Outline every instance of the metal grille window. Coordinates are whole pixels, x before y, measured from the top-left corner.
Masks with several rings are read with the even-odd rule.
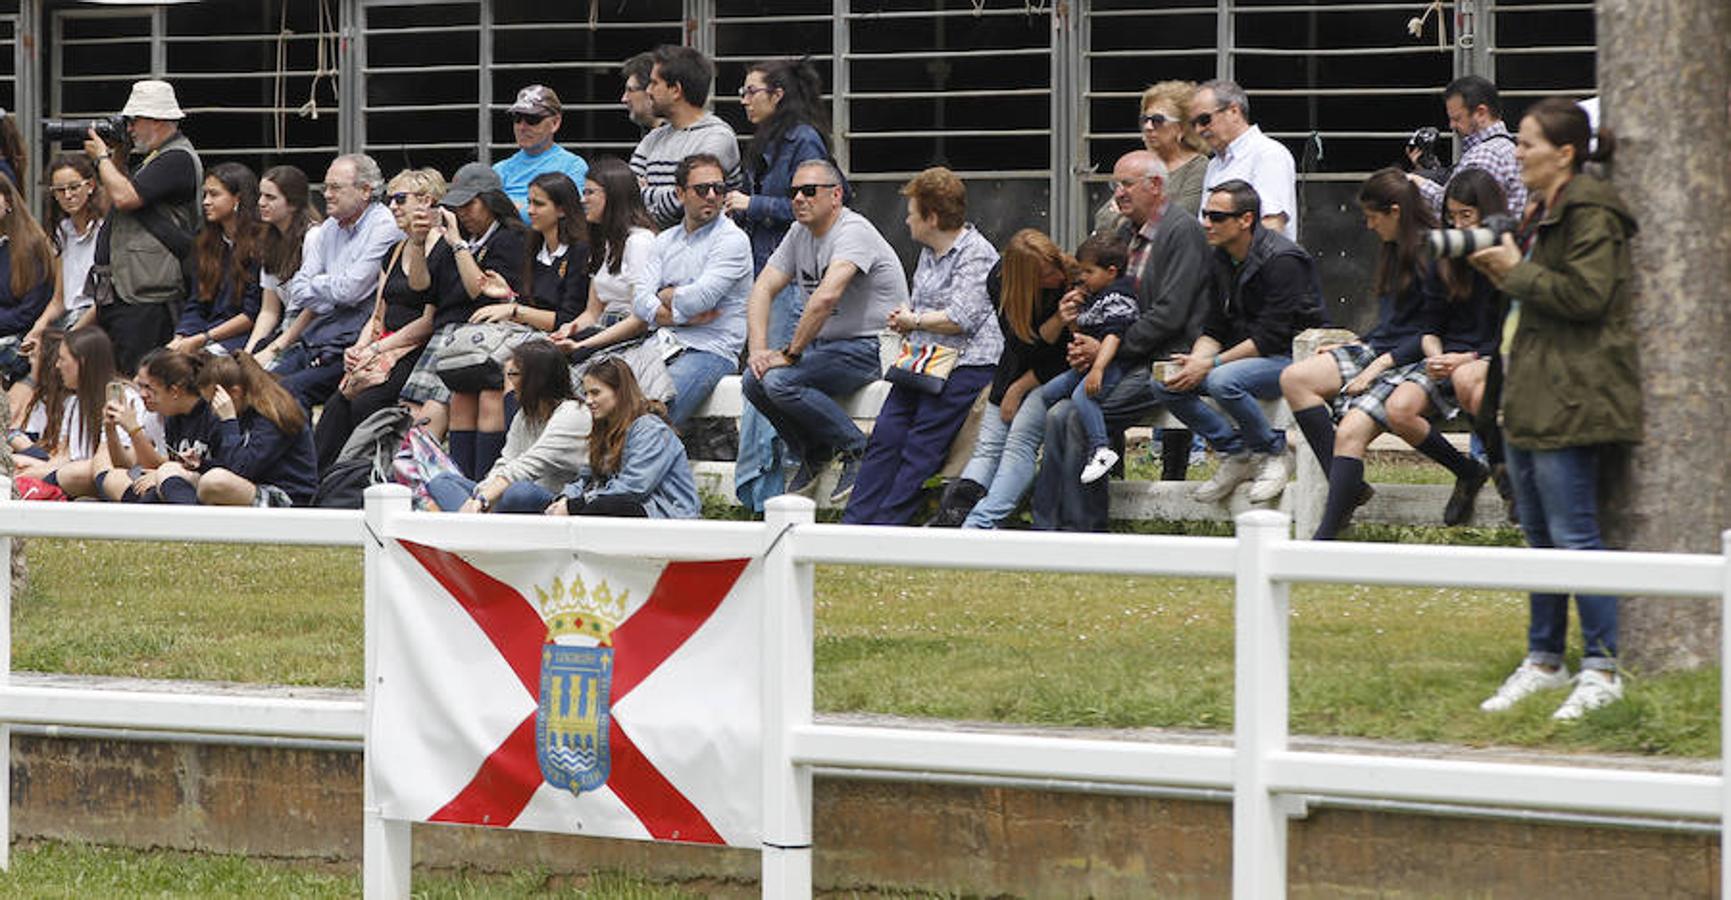
[[[684,5],[678,0],[635,0],[628,4],[550,4],[542,0],[499,0],[493,4],[490,27],[492,115],[484,132],[490,135],[493,160],[517,152],[510,123],[503,114],[520,88],[532,83],[545,83],[559,93],[564,111],[559,143],[589,159],[602,154],[627,158],[640,137],[640,129],[629,121],[619,100],[622,90],[618,67],[629,56],[662,44],[680,44],[685,38]]]
[[[754,128],[746,118],[736,95],[751,64],[774,58],[808,58],[824,82],[825,99],[833,102],[830,91],[833,78],[834,0],[717,0],[711,35],[706,35],[718,73],[712,94],[714,111],[741,136],[742,154],[749,145]]]
[[[1513,121],[1531,100],[1554,95],[1585,97],[1598,93],[1595,84],[1596,46],[1596,26],[1593,3],[1576,0],[1523,0],[1493,3],[1486,0],[1491,15],[1483,17],[1489,27],[1481,42],[1485,46],[1483,72],[1497,82],[1506,100],[1506,114]]]
[[[481,24],[486,7],[476,2],[449,3],[370,3],[363,6],[362,101],[359,141],[363,150],[376,158],[387,174],[408,166],[434,166],[449,176],[458,166],[477,157],[483,111],[479,91]]]

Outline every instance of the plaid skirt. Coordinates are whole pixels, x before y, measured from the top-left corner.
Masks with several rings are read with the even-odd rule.
[[[423,348],[399,396],[403,401],[414,403],[435,402],[449,404],[451,392],[435,370],[440,350],[450,344],[460,323],[453,323],[442,326],[435,331]]]
[[[1385,407],[1388,399],[1402,384],[1413,383],[1425,390],[1432,414],[1443,419],[1453,419],[1460,411],[1454,396],[1450,379],[1434,380],[1426,373],[1424,360],[1384,371],[1363,393],[1351,396],[1341,391],[1332,401],[1333,416],[1337,421],[1349,411],[1356,409],[1369,416],[1385,430],[1390,430]],[[1330,351],[1336,362],[1344,385],[1360,374],[1379,354],[1362,342],[1337,347]]]

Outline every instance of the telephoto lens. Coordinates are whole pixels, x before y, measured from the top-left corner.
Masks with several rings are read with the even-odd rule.
[[[45,143],[51,144],[58,143],[65,149],[76,149],[82,146],[90,130],[94,129],[99,137],[112,146],[118,144],[126,133],[126,120],[117,115],[95,119],[71,119],[65,120],[47,119],[42,121],[43,138]]]
[[[1514,232],[1516,224],[1511,217],[1504,215],[1493,215],[1485,218],[1479,227],[1467,229],[1437,229],[1429,231],[1427,243],[1431,254],[1439,258],[1458,258],[1495,245],[1500,241],[1503,234]]]

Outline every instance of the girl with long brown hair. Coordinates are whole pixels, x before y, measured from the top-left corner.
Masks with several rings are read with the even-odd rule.
[[[427,490],[439,510],[467,512],[540,513],[559,498],[558,490],[580,471],[591,429],[590,412],[573,393],[569,366],[562,352],[549,341],[537,338],[514,347],[504,369],[505,384],[517,395],[521,408],[513,419],[500,458],[478,483],[456,472],[441,473],[428,481]]]
[[[258,181],[249,168],[227,161],[207,170],[201,200],[206,221],[194,242],[195,288],[183,307],[170,348],[190,352],[203,350],[220,356],[244,348],[262,305],[260,277],[265,225],[259,220]]]
[[[1370,441],[1385,429],[1404,435],[1420,435],[1430,428],[1419,409],[1389,404],[1390,398],[1403,383],[1423,387],[1430,408],[1446,416],[1456,411],[1452,395],[1426,374],[1424,360],[1442,352],[1448,294],[1435,262],[1423,250],[1425,236],[1437,222],[1417,189],[1399,169],[1385,168],[1373,174],[1362,186],[1358,198],[1366,226],[1382,243],[1373,287],[1380,301],[1376,328],[1357,342],[1322,348],[1315,356],[1296,362],[1281,373],[1282,391],[1295,419],[1329,479],[1328,500],[1314,539],[1332,540],[1372,492],[1363,480],[1363,457]],[[1462,465],[1478,465],[1462,457]]]
[[[19,474],[55,484],[71,497],[92,494],[96,455],[105,448],[109,463],[122,468],[134,464],[133,439],[159,443],[162,438],[161,420],[147,412],[135,387],[117,375],[111,340],[99,328],[87,327],[67,333],[54,350],[54,384],[63,386],[64,395],[57,417],[47,420],[40,442],[20,454]],[[105,427],[104,405],[116,401],[130,406],[143,427],[135,435]]]
[[[284,309],[280,294],[281,286],[299,271],[306,233],[321,222],[323,218],[311,201],[309,180],[303,170],[291,165],[279,165],[266,170],[259,178],[258,202],[259,220],[266,226],[262,243],[261,306],[245,345],[266,367],[282,349],[293,343],[311,320],[311,311],[304,312],[278,337]]]
[[[1004,344],[988,393],[988,404],[976,439],[974,453],[960,477],[946,489],[938,513],[929,524],[942,527],[994,528],[1010,515],[1031,486],[1036,474],[1036,459],[1044,434],[1045,406],[1039,397],[1038,386],[1067,370],[1064,340],[1065,326],[1058,314],[1059,302],[1076,271],[1076,261],[1045,234],[1035,229],[1022,229],[1005,244],[999,262],[987,276],[986,289],[995,306]]]
[[[595,362],[583,375],[583,387],[593,421],[588,444],[588,460],[577,480],[566,486],[563,499],[554,501],[547,509],[548,514],[598,515],[659,518],[699,518],[701,511],[693,475],[681,440],[668,422],[663,404],[646,398],[628,364],[616,357]]]

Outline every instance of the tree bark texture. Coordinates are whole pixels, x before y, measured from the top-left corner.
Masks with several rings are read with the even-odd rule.
[[[1644,440],[1610,469],[1602,516],[1612,546],[1652,551],[1721,553],[1720,533],[1731,526],[1731,144],[1731,4],[1720,0],[1598,0],[1597,17],[1602,120],[1617,133],[1613,180],[1638,220],[1641,232],[1632,244],[1635,324],[1643,376]],[[1620,649],[1623,662],[1638,673],[1717,663],[1721,622],[1715,602],[1631,596],[1620,603]]]

